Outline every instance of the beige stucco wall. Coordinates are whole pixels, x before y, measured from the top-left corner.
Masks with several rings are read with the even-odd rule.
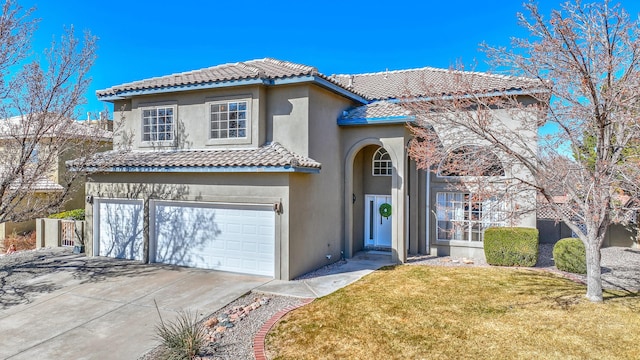
[[[266,115],[268,127],[267,137],[272,141],[277,142],[281,144],[291,151],[303,156],[310,156],[310,146],[311,136],[319,138],[320,134],[310,134],[310,124],[313,115],[310,109],[310,91],[308,85],[290,85],[270,88],[267,91],[268,98]]]
[[[343,189],[343,161],[341,152],[340,129],[337,124],[338,115],[351,104],[347,100],[317,87],[310,87],[306,90],[308,94],[308,121],[287,120],[274,117],[274,139],[284,144],[299,153],[303,153],[321,163],[322,168],[319,174],[295,174],[291,176],[290,194],[292,211],[291,218],[290,266],[292,274],[296,276],[340,259],[342,255],[344,234]],[[299,128],[293,131],[299,137],[285,140],[289,135],[287,129],[294,125]],[[304,109],[304,101],[293,101],[293,113],[298,105]],[[294,89],[283,89],[291,93]],[[301,129],[305,130],[303,134],[299,133]],[[285,127],[285,121],[290,121]]]
[[[263,144],[266,139],[265,115],[267,106],[264,100],[266,90],[263,86],[253,85],[219,89],[215,89],[153,95],[139,96],[129,100],[114,101],[114,119],[115,125],[114,142],[117,147],[130,144],[133,149],[141,150],[168,149],[180,149],[228,147],[256,147]],[[247,139],[209,140],[210,128],[210,102],[232,99],[247,99],[249,103],[250,128]],[[142,109],[146,107],[165,106],[176,106],[176,111],[174,115],[176,130],[175,134],[176,140],[171,143],[151,143],[142,141]],[[121,107],[126,110],[120,112]],[[133,139],[128,142],[126,138]]]

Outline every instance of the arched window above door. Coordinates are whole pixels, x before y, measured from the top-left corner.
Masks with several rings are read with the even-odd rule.
[[[383,147],[379,147],[375,153],[372,160],[372,176],[392,176],[392,162],[389,154]]]

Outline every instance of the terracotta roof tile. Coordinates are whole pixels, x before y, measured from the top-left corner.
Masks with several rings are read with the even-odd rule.
[[[472,92],[487,92],[520,89],[524,90],[539,88],[541,83],[535,79],[505,76],[486,73],[451,70],[428,67],[423,68],[360,74],[349,74],[324,76],[315,67],[269,58],[223,64],[203,69],[146,79],[119,85],[95,92],[100,97],[114,95],[130,91],[159,89],[164,88],[251,79],[262,79],[267,80],[303,76],[317,76],[368,100],[392,99],[409,96],[426,96],[468,93],[470,88]]]
[[[14,178],[14,180],[10,183],[9,187],[12,191],[23,189],[38,192],[63,191],[64,187],[57,183],[45,175],[37,175],[33,169],[27,166],[22,169],[24,176],[23,178],[16,178],[15,169],[14,169],[0,165],[0,176],[4,179]]]
[[[157,167],[161,168],[172,167],[178,168],[183,167],[291,167],[314,169],[321,169],[321,164],[315,160],[298,155],[288,150],[278,143],[271,143],[258,148],[247,149],[201,150],[175,150],[153,151],[132,151],[128,152],[112,151],[95,154],[93,158],[87,165],[91,167],[102,168],[125,167]],[[66,164],[73,167],[75,161],[71,161]]]
[[[341,118],[342,120],[362,119],[381,118],[396,117],[401,117],[411,115],[411,112],[407,109],[398,104],[387,101],[378,101],[373,103],[354,108],[345,113]]]
[[[304,65],[268,58],[243,62],[223,64],[208,68],[142,80],[115,86],[104,90],[100,90],[95,93],[99,96],[113,95],[126,91],[148,89],[156,89],[166,87],[179,86],[249,79],[273,79],[309,75],[320,75],[316,68]]]
[[[406,97],[451,95],[455,94],[468,93],[470,88],[472,92],[488,92],[518,89],[533,89],[540,88],[541,83],[535,79],[498,75],[486,73],[451,70],[426,67],[425,68],[380,72],[376,73],[333,75],[328,77],[346,89],[363,94],[370,100],[391,99]]]

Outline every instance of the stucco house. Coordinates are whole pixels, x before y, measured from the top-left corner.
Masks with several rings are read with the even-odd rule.
[[[464,72],[425,68],[352,75],[324,75],[314,67],[268,58],[218,66],[119,85],[96,92],[99,99],[113,103],[115,110],[123,109],[120,120],[131,142],[95,157],[86,185],[86,212],[89,255],[108,256],[269,276],[287,280],[362,250],[382,251],[401,264],[409,254],[426,254],[482,257],[482,234],[484,227],[505,225],[471,204],[470,194],[451,192],[445,177],[418,170],[406,151],[411,134],[406,125],[417,119],[396,100],[408,96],[419,98],[427,86],[430,91],[444,87],[451,76],[466,76]],[[535,82],[475,72],[480,79],[477,91],[517,91],[524,97]],[[534,213],[514,225],[536,227]],[[123,142],[116,135],[115,144]]]
[[[66,185],[70,180],[65,162],[78,156],[73,144],[87,141],[87,137],[91,137],[91,144],[96,144],[101,149],[106,150],[111,149],[112,133],[107,127],[106,121],[79,121],[65,117],[59,114],[25,114],[0,120],[0,156],[3,160],[0,166],[1,179],[8,185],[4,190],[3,201],[16,203],[16,208],[8,212],[15,214],[22,214],[21,208],[31,208],[25,212],[32,214],[35,209],[47,208],[38,201],[48,202],[64,194],[66,200],[56,211],[70,210],[84,207],[84,184],[82,179],[74,179],[70,186]],[[35,230],[35,217],[24,221],[16,222],[9,221],[0,223],[0,238],[3,239],[14,234],[22,234]],[[50,215],[45,212],[36,216],[45,216]],[[26,165],[20,165],[22,161]]]

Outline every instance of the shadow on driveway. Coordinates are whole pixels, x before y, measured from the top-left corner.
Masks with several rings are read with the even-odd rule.
[[[96,283],[117,277],[134,277],[147,276],[155,273],[160,269],[169,270],[174,267],[168,266],[143,264],[136,261],[105,258],[88,257],[71,253],[70,248],[52,251],[31,251],[18,255],[14,258],[10,255],[0,259],[0,310],[5,310],[17,305],[31,302],[36,296],[53,292],[64,287],[64,283],[59,281],[59,274],[64,272],[68,279],[67,283],[76,284]],[[56,277],[55,282],[51,277]]]

